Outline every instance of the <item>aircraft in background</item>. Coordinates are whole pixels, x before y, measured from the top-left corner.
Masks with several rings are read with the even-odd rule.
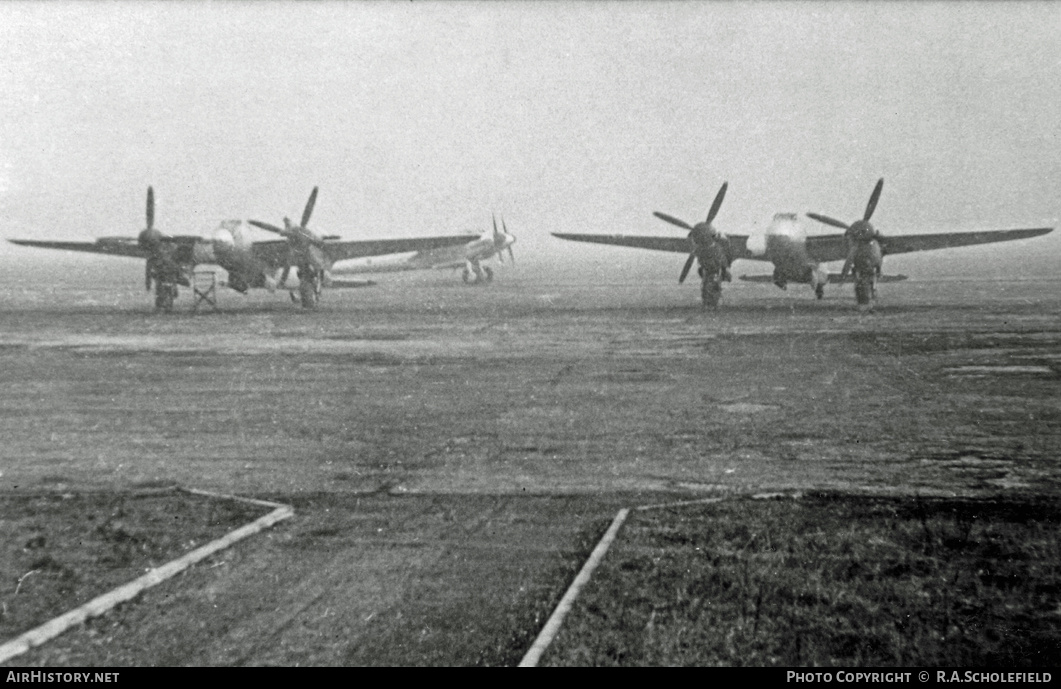
[[[513,245],[516,239],[507,229],[502,218],[500,231],[495,217],[493,221],[493,229],[485,231],[481,236],[467,235],[470,240],[463,245],[452,246],[408,252],[398,255],[354,259],[340,262],[333,266],[332,276],[343,276],[373,273],[434,269],[463,268],[462,277],[465,283],[482,284],[491,282],[493,278],[493,268],[480,264],[496,255],[500,264],[504,262],[504,253],[507,249],[510,259],[514,263]]]
[[[145,259],[145,286],[149,292],[154,285],[156,309],[171,311],[180,286],[192,287],[196,265],[217,265],[227,272],[227,281],[222,284],[244,294],[251,288],[279,289],[289,291],[293,302],[297,291],[303,308],[315,308],[324,287],[357,287],[372,283],[331,280],[330,269],[335,262],[360,257],[411,251],[423,251],[468,243],[468,235],[442,236],[403,239],[361,240],[343,240],[336,236],[322,236],[306,228],[314,207],[318,190],[314,187],[298,225],[293,225],[286,217],[284,229],[257,221],[248,221],[253,225],[281,235],[282,239],[252,242],[242,220],[223,221],[210,238],[193,235],[166,235],[154,227],[155,205],[153,187],[147,190],[146,227],[137,237],[119,236],[102,237],[93,242],[75,242],[10,239],[11,243],[26,246],[123,256]],[[298,271],[298,284],[290,285],[288,280],[292,266]]]
[[[568,240],[691,254],[678,281],[683,280],[695,257],[699,259],[705,305],[710,306],[708,280],[717,281],[717,273],[712,270],[711,254],[719,237],[724,237],[730,258],[770,262],[774,267],[772,275],[741,276],[742,281],[771,282],[785,290],[788,283],[809,284],[819,299],[823,297],[825,284],[853,281],[852,277],[827,271],[821,264],[854,259],[856,250],[869,257],[868,267],[873,279],[885,282],[903,280],[907,276],[879,274],[883,256],[910,252],[951,248],[1023,239],[1044,235],[1052,231],[1053,227],[894,236],[883,237],[868,223],[884,186],[882,178],[875,189],[862,219],[849,225],[818,214],[808,214],[811,218],[845,229],[845,234],[808,236],[795,213],[777,213],[764,235],[720,235],[711,224],[724,196],[728,184],[723,184],[704,223],[693,226],[663,213],[654,213],[661,219],[690,231],[686,238],[653,236],[552,233],[557,237]],[[871,285],[869,292],[870,299],[876,294]],[[861,275],[867,270],[855,270]]]

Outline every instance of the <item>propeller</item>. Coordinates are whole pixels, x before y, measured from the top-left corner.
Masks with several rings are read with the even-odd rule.
[[[807,213],[807,216],[825,224],[840,228],[845,230],[845,236],[856,241],[867,241],[871,239],[882,239],[869,222],[879,200],[882,190],[884,179],[880,178],[877,183],[872,193],[866,208],[863,218],[848,224],[830,217],[815,213]]]
[[[148,255],[145,267],[145,287],[150,292],[153,281],[187,284],[186,277],[183,273],[183,267],[194,264],[194,245],[202,239],[195,235],[167,235],[155,228],[155,201],[153,187],[149,185],[146,200],[145,227],[137,236],[136,243]],[[113,238],[123,242],[131,240],[124,238]],[[113,239],[104,237],[105,242]]]
[[[288,251],[279,285],[282,289],[288,278],[292,265],[296,263],[315,263],[308,247],[323,248],[326,243],[325,239],[310,230],[306,227],[312,214],[318,194],[318,187],[314,187],[303,211],[299,225],[293,225],[288,217],[284,217],[284,228],[256,220],[249,220],[248,223],[261,229],[281,235],[288,240]]]
[[[503,254],[500,252],[507,247],[511,261],[514,263],[514,256],[511,245],[515,242],[515,237],[509,233],[502,217],[502,229],[500,232],[498,229],[496,216],[492,215],[493,225],[493,240],[495,252],[497,252],[499,261],[503,263]]]
[[[502,226],[503,232],[511,238],[511,241],[508,243],[507,250],[510,257],[510,261],[514,264],[514,255],[512,245],[516,242],[516,238],[512,234],[508,232],[502,217]]]
[[[137,238],[138,245],[150,253],[145,264],[145,287],[147,291],[151,290],[152,281],[163,258],[161,254],[163,243],[166,238],[164,234],[154,228],[155,205],[153,187],[149,186],[147,191],[146,204],[146,222],[145,229],[140,232]]]
[[[684,221],[664,213],[654,212],[655,216],[669,223],[690,231],[689,238],[693,244],[693,248],[680,274],[679,285],[685,280],[698,254],[698,250],[710,244],[720,233],[711,225],[719,211],[728,187],[728,182],[724,182],[718,192],[711,206],[705,221],[694,226],[690,225]]]

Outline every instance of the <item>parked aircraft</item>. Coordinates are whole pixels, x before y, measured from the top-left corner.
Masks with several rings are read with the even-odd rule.
[[[153,187],[147,190],[146,227],[137,237],[120,236],[102,237],[93,242],[74,242],[15,239],[8,240],[17,245],[124,256],[145,259],[145,286],[149,292],[154,284],[156,309],[171,311],[180,286],[191,287],[196,265],[220,265],[228,274],[226,286],[244,294],[251,288],[281,289],[289,292],[294,302],[296,290],[304,308],[315,308],[324,286],[347,287],[367,284],[330,280],[329,269],[337,261],[360,257],[410,251],[422,251],[468,243],[468,235],[372,240],[343,240],[336,236],[322,236],[306,228],[316,201],[318,188],[313,189],[298,226],[294,226],[286,217],[284,230],[255,220],[252,225],[280,234],[282,239],[252,242],[242,220],[223,221],[210,239],[195,235],[166,235],[154,226],[155,206]],[[298,285],[288,285],[288,279],[292,266],[298,270]]]
[[[882,237],[869,223],[883,186],[881,179],[872,195],[863,218],[849,225],[817,214],[808,214],[814,219],[845,229],[845,234],[808,236],[795,213],[777,213],[764,235],[725,235],[730,258],[771,262],[774,267],[772,275],[741,276],[742,281],[771,282],[785,290],[789,282],[809,284],[819,299],[823,297],[825,284],[851,281],[846,275],[828,272],[821,264],[855,258],[854,251],[863,245],[871,259],[869,263],[874,279],[886,282],[905,279],[902,275],[878,275],[883,256],[910,252],[950,248],[1023,239],[1048,234],[1052,227]],[[706,221],[693,227],[668,215],[656,212],[657,217],[691,232],[686,238],[652,236],[552,233],[557,237],[569,240],[691,254],[678,281],[683,280],[695,257],[699,259],[705,305],[710,305],[708,279],[717,283],[717,274],[710,263],[705,262],[718,234],[711,225],[728,185],[723,183]]]
[[[463,245],[421,250],[397,255],[354,259],[337,263],[332,270],[332,276],[346,276],[359,274],[431,269],[462,268],[462,276],[465,283],[476,284],[490,283],[493,278],[493,269],[481,263],[496,255],[499,262],[504,262],[503,252],[507,249],[510,259],[514,264],[512,246],[517,239],[508,231],[502,218],[500,231],[495,217],[492,230],[487,230],[480,236],[468,235],[469,241]]]

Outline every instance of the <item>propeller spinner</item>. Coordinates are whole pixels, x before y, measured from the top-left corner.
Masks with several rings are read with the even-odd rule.
[[[679,279],[679,284],[683,283],[690,270],[697,255],[699,249],[711,243],[715,238],[719,236],[719,232],[713,227],[712,223],[719,211],[728,187],[728,182],[724,182],[717,194],[711,206],[705,221],[693,226],[675,217],[659,212],[654,212],[655,216],[669,223],[690,231],[689,238],[694,246],[681,272]]]

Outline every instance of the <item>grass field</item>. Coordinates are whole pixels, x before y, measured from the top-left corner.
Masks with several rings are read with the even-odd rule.
[[[72,493],[0,496],[0,583],[0,639],[10,639],[143,574],[263,515],[268,509],[243,502],[168,491],[134,494],[112,493]]]
[[[542,664],[558,665],[947,666],[1051,667],[1061,662],[1061,513],[1056,501],[1029,496],[1000,499],[902,499],[816,493],[796,500],[735,499],[714,504],[634,512],[574,609]]]

